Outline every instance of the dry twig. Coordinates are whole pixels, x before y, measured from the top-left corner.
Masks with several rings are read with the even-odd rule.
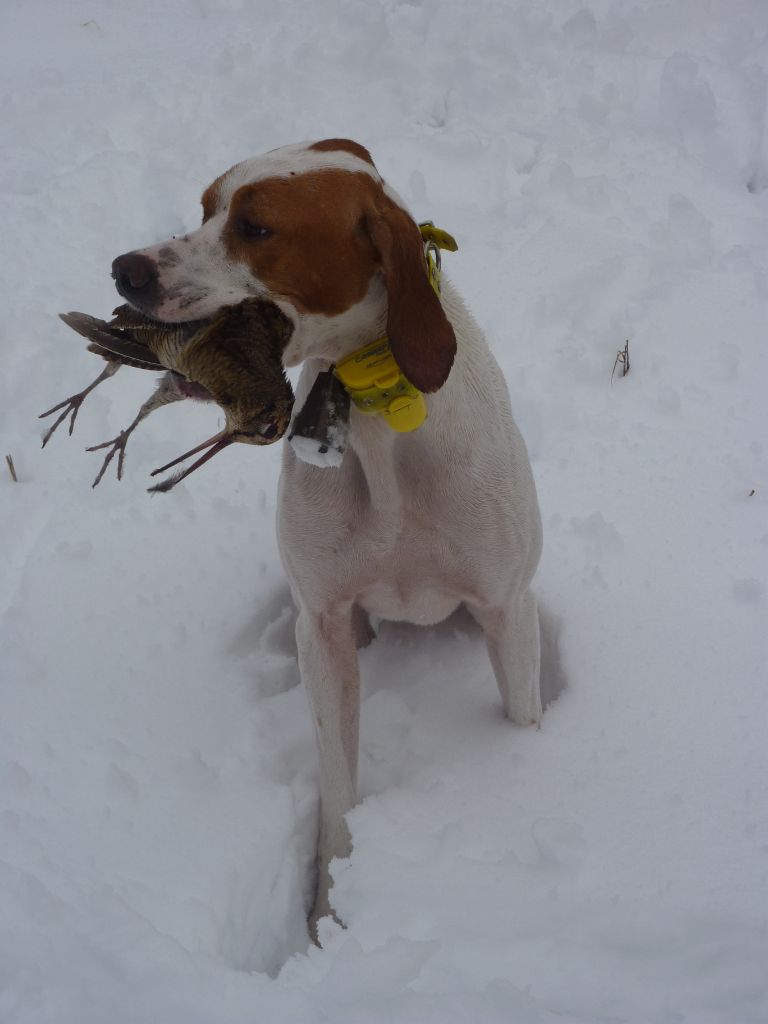
[[[621,376],[625,377],[628,373],[630,369],[629,350],[629,342],[627,338],[624,348],[617,351],[617,353],[611,376],[611,381],[612,383],[617,366],[621,365],[622,369]]]

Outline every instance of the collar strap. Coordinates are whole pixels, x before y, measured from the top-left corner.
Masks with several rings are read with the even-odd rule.
[[[440,251],[445,250],[453,252],[458,251],[458,245],[454,238],[447,232],[434,226],[433,222],[429,221],[419,224],[419,229],[424,243],[425,257],[428,275],[433,288],[438,296],[440,295],[441,261]]]
[[[352,401],[361,412],[370,415],[382,415],[389,426],[398,432],[410,432],[417,429],[426,420],[427,410],[424,395],[409,382],[396,362],[390,348],[389,339],[385,336],[353,352],[334,366],[333,372],[344,386]],[[437,295],[440,296],[441,263],[440,250],[456,251],[458,247],[454,238],[448,233],[437,228],[430,221],[419,225],[424,245],[426,269],[431,284]]]

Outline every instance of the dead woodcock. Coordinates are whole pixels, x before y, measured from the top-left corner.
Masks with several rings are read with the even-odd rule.
[[[92,486],[97,486],[113,457],[118,454],[117,476],[121,479],[127,439],[139,423],[158,407],[187,398],[217,402],[226,416],[225,429],[152,474],[160,473],[202,450],[209,450],[190,467],[149,490],[166,491],[233,441],[264,445],[280,440],[287,428],[293,404],[293,392],[282,367],[282,353],[294,329],[286,316],[273,304],[254,299],[222,310],[210,320],[170,324],[153,321],[126,304],[117,308],[109,322],[79,312],[60,314],[63,321],[89,341],[88,349],[108,361],[104,370],[88,387],[43,413],[43,417],[63,409],[42,440],[44,446],[62,421],[70,414],[70,435],[82,401],[102,381],[113,375],[121,365],[168,371],[130,424],[117,437],[87,450],[110,449]]]

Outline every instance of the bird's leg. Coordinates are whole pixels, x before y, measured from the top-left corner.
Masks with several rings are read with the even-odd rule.
[[[94,488],[98,485],[114,456],[118,453],[117,478],[121,481],[127,440],[132,432],[150,413],[167,404],[184,399],[186,396],[179,390],[172,373],[168,372],[164,375],[153,394],[144,402],[132,423],[115,438],[97,445],[87,448],[87,452],[110,448],[101,468],[93,483]]]
[[[99,376],[87,387],[79,393],[71,396],[40,415],[39,418],[44,418],[62,409],[64,409],[42,438],[42,448],[46,445],[55,431],[67,416],[71,414],[69,429],[69,435],[72,435],[77,414],[82,403],[87,396],[96,386],[116,373],[122,364],[116,361],[110,361]]]

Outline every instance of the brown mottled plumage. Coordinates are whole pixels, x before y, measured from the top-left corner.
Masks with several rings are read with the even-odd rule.
[[[59,424],[71,413],[70,434],[81,402],[94,387],[123,364],[153,370],[168,370],[154,394],[143,404],[133,422],[114,439],[87,450],[111,448],[93,485],[97,485],[115,454],[119,452],[118,479],[122,474],[125,446],[131,431],[151,412],[165,404],[189,397],[217,402],[226,416],[226,429],[181,458],[208,447],[210,451],[184,473],[151,489],[165,490],[233,441],[268,445],[283,436],[289,422],[294,396],[282,366],[282,352],[292,332],[292,324],[275,305],[258,300],[249,300],[237,306],[225,308],[210,320],[166,325],[145,317],[125,304],[114,311],[114,319],[108,323],[82,313],[61,314],[62,320],[89,340],[88,349],[109,361],[101,375],[87,388],[47,411],[43,416],[64,409],[43,439],[44,446]]]

